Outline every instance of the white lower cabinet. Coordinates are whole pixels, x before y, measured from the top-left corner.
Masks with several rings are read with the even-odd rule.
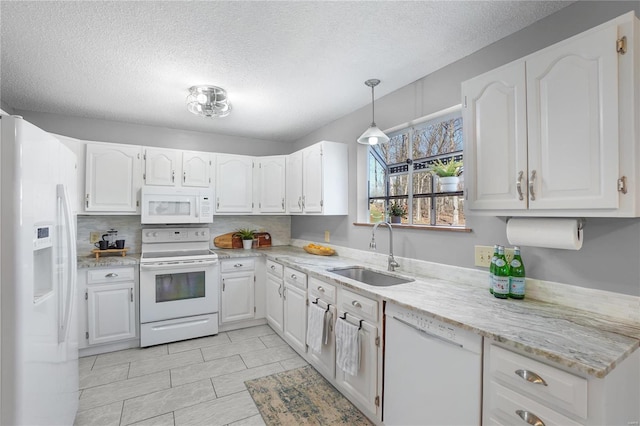
[[[315,278],[310,277],[308,281],[308,290],[309,310],[315,303],[328,312],[324,315],[330,315],[329,328],[326,332],[327,334],[327,340],[322,344],[320,352],[315,352],[309,348],[308,355],[309,362],[322,374],[326,377],[334,379],[336,370],[335,355],[335,322],[337,317],[336,302],[336,289],[334,285],[327,283]]]
[[[135,267],[123,267],[121,268],[113,268],[80,270],[78,274],[78,285],[80,301],[79,306],[79,326],[80,334],[79,349],[89,348],[94,345],[111,344],[136,339],[138,335],[137,273]],[[138,345],[134,342],[134,346]]]
[[[265,313],[268,324],[277,332],[281,334],[284,328],[283,295],[284,285],[282,276],[283,272],[283,266],[270,260],[266,260],[266,267],[267,271],[265,285],[266,311]]]
[[[254,318],[256,309],[255,302],[255,263],[254,259],[246,259],[242,259],[226,260],[221,262],[220,309],[220,324],[244,320],[249,320]]]
[[[307,276],[302,272],[286,267],[284,269],[284,290],[283,295],[284,319],[283,334],[286,341],[295,349],[302,353],[307,352],[306,347],[307,302],[306,298],[307,282]]]
[[[621,363],[605,377],[582,376],[566,371],[562,367],[549,364],[512,351],[485,340],[484,355],[483,404],[483,424],[496,425],[530,424],[551,426],[556,425],[623,425],[638,424],[640,414],[637,402],[640,398],[640,389],[637,384],[640,373],[640,355],[637,351]]]

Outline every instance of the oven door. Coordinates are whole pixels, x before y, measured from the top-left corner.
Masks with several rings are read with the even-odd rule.
[[[140,317],[142,323],[199,315],[218,312],[219,272],[219,266],[217,260],[203,262],[166,264],[140,264]]]

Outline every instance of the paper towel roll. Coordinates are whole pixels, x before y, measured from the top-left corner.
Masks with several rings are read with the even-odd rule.
[[[509,244],[516,245],[541,247],[574,250],[578,250],[582,247],[583,239],[583,232],[580,220],[567,218],[512,218],[507,223],[506,231]]]

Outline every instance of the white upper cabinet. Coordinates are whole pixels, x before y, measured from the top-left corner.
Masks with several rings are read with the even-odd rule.
[[[212,154],[201,152],[184,151],[182,154],[182,186],[193,187],[209,187],[211,183]]]
[[[144,158],[145,162],[145,166],[144,181],[145,185],[175,186],[177,184],[176,180],[178,179],[177,175],[179,172],[180,151],[171,149],[151,148],[145,148]]]
[[[255,195],[257,198],[257,213],[285,213],[286,187],[286,156],[270,156],[268,157],[258,157],[254,159]]]
[[[297,151],[287,156],[286,165],[286,195],[287,213],[302,213],[303,178],[302,177],[302,151]]]
[[[143,176],[145,185],[174,186],[195,187],[209,187],[211,178],[211,161],[210,154],[205,152],[184,151],[171,149],[153,148],[145,148],[145,172]]]
[[[348,146],[341,143],[322,141],[288,156],[287,167],[287,204],[289,213],[319,214],[326,215],[348,215]]]
[[[216,154],[216,177],[215,181],[216,193],[216,213],[252,213],[253,207],[253,157],[248,156],[225,154]]]
[[[86,149],[86,160],[85,211],[90,212],[106,212],[139,213],[139,204],[138,195],[141,185],[141,147],[137,146],[105,143],[88,143]]]
[[[462,83],[465,142],[465,163],[467,207],[472,213],[523,216],[638,216],[638,161],[639,157],[637,120],[640,95],[636,80],[640,74],[637,48],[638,20],[630,13],[517,61]],[[625,54],[618,50],[624,36],[626,47]]]

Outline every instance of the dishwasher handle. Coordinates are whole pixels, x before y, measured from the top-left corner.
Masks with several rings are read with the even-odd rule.
[[[412,328],[417,331],[424,335],[424,337],[430,338],[434,339],[439,340],[447,344],[455,346],[463,349],[463,345],[450,340],[435,334],[422,329],[406,321],[395,316],[392,316],[392,318],[405,325]]]

